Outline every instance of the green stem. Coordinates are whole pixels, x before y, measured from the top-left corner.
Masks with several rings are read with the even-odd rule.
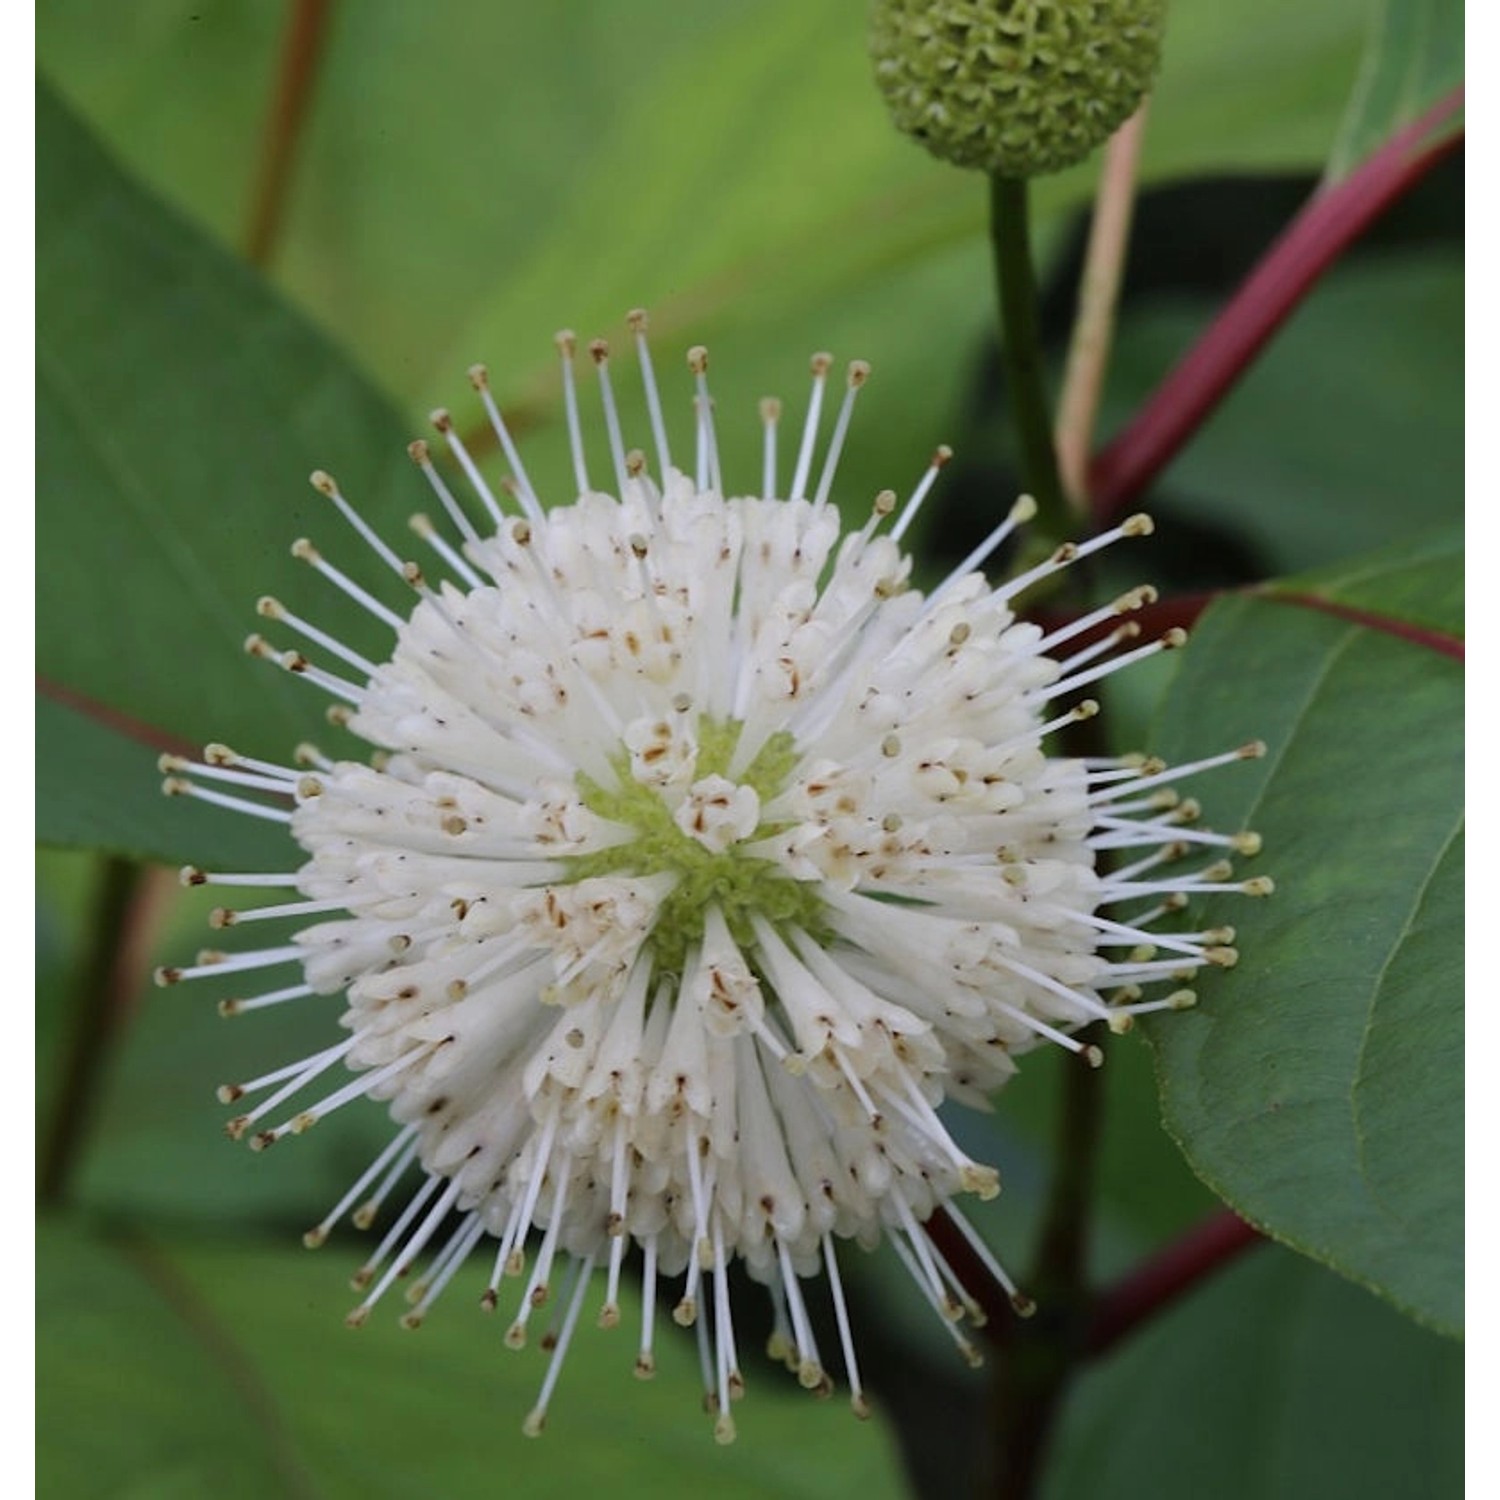
[[[110,857],[103,861],[98,888],[89,917],[88,942],[69,1007],[71,1029],[60,1081],[49,1119],[41,1134],[42,1154],[38,1174],[38,1201],[54,1207],[64,1201],[79,1149],[84,1142],[97,1098],[104,1065],[118,1025],[119,974],[122,952],[131,946],[123,941],[138,898],[140,868],[125,859]]]
[[[990,225],[1001,325],[1001,343],[1011,409],[1019,440],[1023,483],[1038,504],[1038,529],[1052,540],[1062,540],[1075,529],[1060,481],[1047,394],[1039,323],[1037,290],[1031,257],[1027,181],[997,176],[990,178]]]
[[[1013,1325],[1013,1337],[1003,1354],[994,1387],[992,1420],[993,1464],[989,1493],[1001,1500],[1028,1500],[1035,1494],[1054,1421],[1075,1369],[1085,1355],[1092,1300],[1088,1282],[1088,1253],[1093,1191],[1103,1115],[1103,1073],[1080,1058],[1065,1073],[1054,1173],[1045,1207],[1035,1264],[1027,1288],[1035,1297],[1038,1312],[1031,1318]],[[1097,1040],[1084,1031],[1081,1041]]]

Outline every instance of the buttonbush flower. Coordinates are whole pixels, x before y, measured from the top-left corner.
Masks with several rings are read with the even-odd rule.
[[[920,592],[901,544],[948,455],[937,452],[904,503],[887,490],[852,530],[832,503],[840,457],[867,366],[853,362],[825,444],[829,356],[815,356],[810,399],[790,463],[782,465],[778,403],[763,401],[764,459],[756,494],[725,490],[703,349],[688,353],[695,417],[689,458],[673,449],[640,313],[631,315],[656,463],[627,448],[604,343],[592,344],[613,490],[598,489],[583,440],[573,336],[559,335],[573,499],[545,508],[479,367],[470,376],[511,475],[496,493],[445,411],[433,420],[473,494],[460,501],[421,441],[410,448],[447,521],[413,520],[438,560],[433,577],[392,550],[326,473],[312,480],[370,551],[368,587],[301,540],[293,551],[391,632],[388,656],[375,662],[269,598],[259,609],[318,658],[252,636],[247,648],[334,698],[333,719],[376,749],[368,761],[332,759],[306,746],[287,767],[210,746],[200,764],[169,758],[167,789],[286,824],[302,855],[284,872],[183,872],[187,883],[285,889],[285,901],[214,912],[217,927],[293,923],[288,939],[158,972],[159,980],[274,975],[220,1006],[231,1015],[345,993],[342,1040],[220,1094],[241,1107],[228,1132],[261,1150],[363,1097],[387,1102],[396,1133],[306,1239],[318,1246],[346,1214],[366,1228],[402,1190],[405,1202],[356,1277],[355,1325],[419,1263],[404,1320],[414,1327],[467,1258],[492,1242],[487,1306],[505,1306],[511,1347],[527,1342],[537,1308],[552,1302],[551,1357],[526,1431],[539,1432],[583,1308],[617,1324],[621,1278],[637,1262],[643,1312],[634,1368],[651,1374],[657,1309],[696,1329],[717,1436],[728,1441],[742,1378],[728,1276],[736,1258],[770,1294],[778,1351],[806,1388],[832,1385],[807,1301],[816,1277],[831,1301],[840,1369],[857,1413],[867,1411],[838,1260],[844,1243],[889,1240],[962,1352],[976,1358],[962,1323],[979,1311],[925,1225],[941,1209],[1020,1308],[1026,1302],[954,1201],[997,1192],[998,1174],[957,1145],[937,1109],[948,1098],[983,1107],[1026,1050],[1046,1041],[1097,1062],[1078,1029],[1191,1003],[1184,985],[1202,965],[1233,963],[1232,930],[1154,931],[1192,892],[1270,888],[1232,875],[1225,856],[1257,841],[1202,831],[1174,783],[1260,747],[1173,769],[1146,759],[1049,755],[1057,731],[1097,711],[1082,691],[1122,666],[1182,643],[1179,631],[1125,650],[1145,588],[1048,634],[1014,614],[1019,595],[1079,559],[1150,528],[1140,516],[994,585],[981,569],[1033,510],[1023,498],[951,576]]]

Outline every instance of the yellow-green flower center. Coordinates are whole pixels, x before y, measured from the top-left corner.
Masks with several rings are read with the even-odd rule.
[[[689,949],[703,938],[705,911],[717,904],[736,943],[746,950],[755,944],[751,917],[757,915],[779,928],[795,925],[822,939],[828,935],[816,886],[795,879],[776,861],[742,852],[744,846],[784,830],[786,823],[761,822],[745,841],[714,851],[679,827],[657,788],[640,783],[631,774],[629,753],[622,748],[611,759],[618,784],[607,788],[581,771],[576,780],[582,802],[597,815],[635,830],[636,837],[603,850],[567,858],[570,882],[604,876],[674,874],[678,879],[660,909],[649,940],[657,968],[681,974]],[[764,807],[785,789],[798,758],[791,735],[781,730],[770,737],[735,781],[752,789]],[[742,727],[741,722],[704,720],[699,723],[695,777],[726,776]]]

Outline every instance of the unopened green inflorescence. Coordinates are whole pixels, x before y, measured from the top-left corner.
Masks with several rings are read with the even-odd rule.
[[[896,125],[944,160],[1004,177],[1025,178],[1057,171],[1081,161],[1135,110],[1159,69],[1167,0],[879,0],[871,16],[870,43],[876,78]]]

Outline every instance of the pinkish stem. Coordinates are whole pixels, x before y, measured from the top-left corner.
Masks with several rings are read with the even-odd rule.
[[[1347,178],[1314,194],[1203,335],[1128,424],[1093,461],[1090,486],[1096,520],[1104,522],[1136,499],[1173,459],[1238,380],[1250,363],[1329,267],[1387,209],[1457,147],[1462,133],[1450,129],[1463,104],[1463,90],[1458,88],[1373,154]]]

